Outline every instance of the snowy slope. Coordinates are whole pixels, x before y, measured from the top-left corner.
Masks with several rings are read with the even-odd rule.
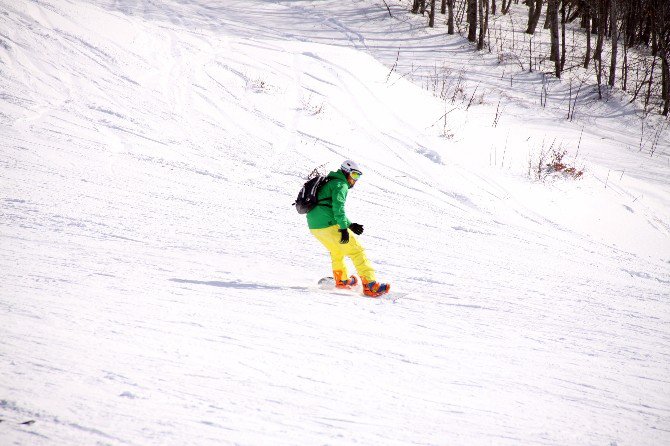
[[[499,66],[494,56],[474,54],[462,39],[427,30],[398,4],[391,19],[382,3],[349,0],[261,2],[175,2],[47,0],[36,2],[0,0],[0,420],[0,444],[437,444],[658,445],[670,442],[670,176],[668,138],[662,138],[654,157],[640,151],[635,116],[615,101],[596,106],[574,122],[565,122],[562,107],[538,109],[534,90],[508,90],[510,66]],[[329,259],[290,204],[309,171],[320,164],[333,169],[345,158],[357,159],[366,172],[346,203],[349,216],[367,228],[361,239],[380,277],[409,295],[393,303],[319,291],[314,282],[329,272]],[[528,164],[556,138],[587,173],[578,182],[554,176],[542,182],[528,178]],[[449,93],[461,75],[463,92],[453,101],[432,93],[431,69],[450,63]],[[497,127],[492,126],[499,98],[506,110]],[[518,74],[518,78],[537,84],[537,75]]]

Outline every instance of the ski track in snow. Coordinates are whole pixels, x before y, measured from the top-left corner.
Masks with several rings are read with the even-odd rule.
[[[472,52],[454,37],[446,46],[396,5],[392,21],[383,6],[352,1],[324,2],[227,2],[47,1],[17,3],[0,0],[0,326],[0,444],[282,444],[657,445],[670,443],[670,285],[668,173],[663,160],[624,150],[638,137],[616,129],[622,120],[584,131],[583,145],[592,172],[581,182],[531,183],[520,176],[528,146],[511,148],[527,134],[537,142],[550,131],[574,142],[579,124],[557,127],[551,109],[530,121],[524,97],[517,92],[499,133],[471,123],[493,112],[485,105],[452,113],[456,140],[441,139],[432,124],[446,106],[396,74],[393,84],[385,82],[400,44],[424,64],[413,73],[419,79],[431,71],[438,47],[463,65]],[[290,205],[310,167],[354,157],[367,169],[347,205],[348,215],[365,224],[364,245],[382,280],[409,294],[395,303],[316,290],[315,281],[329,271],[328,257]],[[469,74],[467,84],[502,89],[485,58]],[[490,138],[511,134],[509,154],[497,148],[503,167],[491,166]],[[619,164],[629,173],[609,178],[607,189],[599,181]],[[412,71],[405,60],[397,70]]]

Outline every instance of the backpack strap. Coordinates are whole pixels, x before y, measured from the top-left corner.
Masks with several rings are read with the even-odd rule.
[[[332,197],[326,197],[328,198],[324,198],[317,201],[317,206],[331,207],[332,209]],[[333,180],[333,178],[326,176],[327,177],[323,177],[323,179],[318,186],[318,188],[316,192],[318,195],[318,190],[319,190],[327,183],[332,180]],[[326,204],[321,204],[323,203],[328,203]]]

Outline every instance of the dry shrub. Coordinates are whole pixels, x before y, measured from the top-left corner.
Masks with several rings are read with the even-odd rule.
[[[582,177],[584,173],[583,169],[578,169],[574,166],[570,166],[564,159],[566,154],[566,150],[554,149],[551,154],[551,158],[545,169],[546,174],[559,173],[564,174],[562,175],[576,179]]]

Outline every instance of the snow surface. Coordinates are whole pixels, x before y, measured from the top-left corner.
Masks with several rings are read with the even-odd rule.
[[[661,119],[642,121],[638,109],[613,95],[609,102],[580,102],[576,120],[566,121],[566,85],[551,80],[548,107],[539,107],[541,76],[472,49],[460,36],[446,36],[443,27],[427,31],[424,19],[407,13],[407,3],[389,1],[393,18],[379,0],[265,1],[0,0],[0,445],[408,444],[519,445],[670,445],[670,139]],[[356,159],[365,169],[346,206],[350,218],[366,226],[361,239],[380,277],[408,295],[394,303],[320,291],[315,282],[329,272],[329,258],[290,204],[313,167],[335,168],[344,158]],[[566,160],[586,173],[577,181],[553,174],[536,180],[533,167],[552,144],[567,150]]]

